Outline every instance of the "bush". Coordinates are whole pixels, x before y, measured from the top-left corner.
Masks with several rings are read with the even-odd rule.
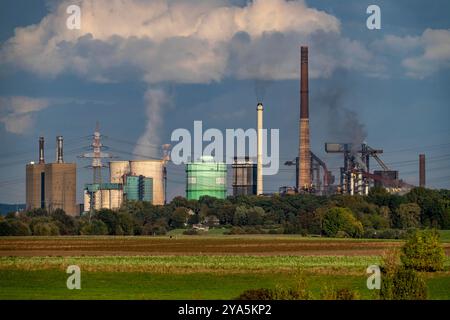
[[[142,230],[142,234],[145,235],[164,235],[167,233],[167,229],[163,224],[153,223],[149,223],[145,224]]]
[[[438,271],[443,270],[445,257],[444,251],[440,243],[440,238],[439,233],[434,230],[432,231],[428,230],[426,231],[417,231],[412,234],[402,249],[401,261],[407,269],[412,269],[418,271]]]
[[[33,235],[38,236],[49,236],[58,235],[60,234],[58,226],[54,223],[52,222],[38,222],[33,225]]]
[[[82,235],[107,235],[108,233],[108,229],[106,225],[103,221],[95,219],[89,223],[89,222],[82,227],[80,231],[81,236]]]
[[[308,300],[312,298],[308,291],[300,290],[297,288],[286,288],[278,287],[274,289],[268,289],[264,288],[247,290],[242,293],[236,300]]]
[[[383,277],[381,283],[380,298],[384,300],[427,300],[427,288],[425,282],[419,273],[411,269],[406,269],[403,267],[399,267],[393,274],[383,273]]]
[[[343,208],[335,207],[327,210],[324,215],[323,219],[322,228],[324,234],[330,237],[335,237],[339,235],[341,236],[346,234],[352,237],[361,237],[363,233],[363,228],[361,223],[354,217],[352,213],[348,208]]]
[[[182,232],[184,233],[182,234],[187,235],[198,235],[207,234],[207,231],[200,230],[194,229],[189,229]]]
[[[11,227],[8,221],[4,220],[1,220],[0,223],[0,236],[11,236]]]
[[[25,223],[21,221],[15,220],[9,222],[10,224],[12,234],[10,235],[19,236],[29,236],[31,235],[31,231],[28,225]]]
[[[239,227],[232,227],[230,230],[230,231],[223,233],[227,235],[232,235],[245,234],[245,232],[243,228]]]
[[[50,216],[59,228],[61,236],[62,235],[76,235],[77,233],[77,224],[75,218],[68,215],[61,209],[57,209],[52,212]]]
[[[310,300],[312,297],[308,289],[304,276],[301,273],[295,276],[295,286],[287,288],[278,286],[273,289],[264,289],[266,288],[247,290],[245,291],[236,299],[241,300]]]
[[[343,288],[337,289],[331,288],[331,289],[326,287],[324,291],[322,292],[321,297],[322,300],[357,300],[359,299],[359,295],[357,292],[347,288]]]
[[[273,290],[268,289],[264,288],[259,288],[261,289],[252,289],[244,291],[244,292],[237,297],[237,300],[274,300]]]

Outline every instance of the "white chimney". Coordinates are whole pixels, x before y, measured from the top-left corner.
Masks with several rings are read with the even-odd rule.
[[[262,195],[263,193],[263,172],[262,174],[263,168],[262,154],[263,152],[263,107],[262,103],[258,103],[257,108],[257,195]]]

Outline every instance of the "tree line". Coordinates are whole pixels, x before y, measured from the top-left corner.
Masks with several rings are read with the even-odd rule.
[[[188,200],[182,197],[177,197],[164,206],[155,206],[148,202],[128,201],[117,211],[104,209],[76,217],[69,216],[59,209],[49,212],[44,209],[37,209],[8,214],[0,219],[0,236],[17,235],[163,235],[173,229],[184,228],[194,234],[198,232],[191,228],[200,224],[212,227],[226,227],[228,234],[289,234],[318,235],[332,237],[379,238],[403,238],[410,229],[424,228],[450,229],[450,191],[415,188],[404,195],[389,194],[384,188],[372,188],[368,196],[333,195],[329,196],[301,195],[276,195],[268,197],[248,196],[231,196],[224,200],[206,196],[196,200]]]

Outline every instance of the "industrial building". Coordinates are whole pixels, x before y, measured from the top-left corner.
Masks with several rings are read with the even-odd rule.
[[[126,199],[128,200],[153,202],[153,178],[149,177],[139,176],[125,175],[124,177],[123,192]]]
[[[256,189],[257,185],[257,165],[250,161],[249,157],[245,157],[244,159],[239,159],[236,157],[234,157],[234,161],[232,165],[233,173],[233,183],[232,181],[233,196],[246,195],[255,195],[257,191]]]
[[[309,96],[309,48],[303,45],[300,49],[300,111],[299,124],[298,155],[294,160],[284,162],[288,166],[295,166],[296,170],[296,183],[295,187],[283,186],[279,189],[281,194],[302,193],[319,194],[323,195],[331,193],[331,185],[334,181],[334,177],[327,167],[324,161],[323,161],[311,151],[310,142]]]
[[[123,202],[123,185],[116,183],[104,183],[100,184],[85,184],[84,201],[84,211],[89,212],[91,209],[91,203],[93,207],[92,209],[98,210],[102,208],[106,208],[114,210],[119,209]]]
[[[371,186],[386,188],[389,192],[404,192],[413,187],[399,179],[399,175],[398,171],[390,169],[378,156],[384,152],[380,149],[374,149],[364,143],[357,145],[350,143],[325,143],[325,151],[328,153],[340,153],[344,155],[344,166],[340,168],[340,183],[338,189],[339,193],[352,195],[356,194],[363,195],[367,195]],[[372,174],[370,171],[370,159],[374,158],[382,170],[375,170]]]
[[[219,162],[215,162],[213,157],[209,156],[202,156],[198,161],[186,164],[186,175],[187,179],[186,186],[186,198],[190,200],[197,200],[203,196],[209,196],[221,199],[225,199],[227,195],[227,167],[225,163]]]
[[[110,183],[92,184],[86,184],[84,192],[84,209],[86,213],[92,209],[97,210],[104,208],[114,210],[120,208],[124,200],[139,201],[148,201],[155,205],[161,205],[165,204],[165,160],[133,160],[129,161],[113,161],[109,162],[110,178]]]
[[[78,214],[78,210],[76,204],[76,163],[64,163],[63,156],[63,136],[57,136],[56,163],[52,163],[46,164],[44,156],[44,138],[40,136],[39,143],[39,164],[32,162],[26,165],[26,209],[31,209],[40,208],[49,210],[50,212],[56,209],[62,209],[69,215],[73,216]]]

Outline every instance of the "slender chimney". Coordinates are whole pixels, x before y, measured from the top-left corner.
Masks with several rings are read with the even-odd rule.
[[[262,103],[258,103],[257,108],[257,195],[262,195],[263,193],[263,177],[262,170],[263,172],[262,161],[263,138],[263,107]]]
[[[56,158],[56,162],[59,163],[64,163],[63,158],[63,137],[61,136],[57,136],[57,141]]]
[[[425,158],[425,154],[420,154],[419,157],[419,186],[421,187],[425,187],[426,185],[426,179]]]
[[[304,188],[311,188],[311,157],[310,150],[309,115],[309,95],[308,72],[308,47],[301,46],[301,56],[300,103],[299,139],[299,173],[297,178],[298,192]]]
[[[45,163],[44,150],[44,137],[40,137],[39,140],[39,164],[43,164]]]

